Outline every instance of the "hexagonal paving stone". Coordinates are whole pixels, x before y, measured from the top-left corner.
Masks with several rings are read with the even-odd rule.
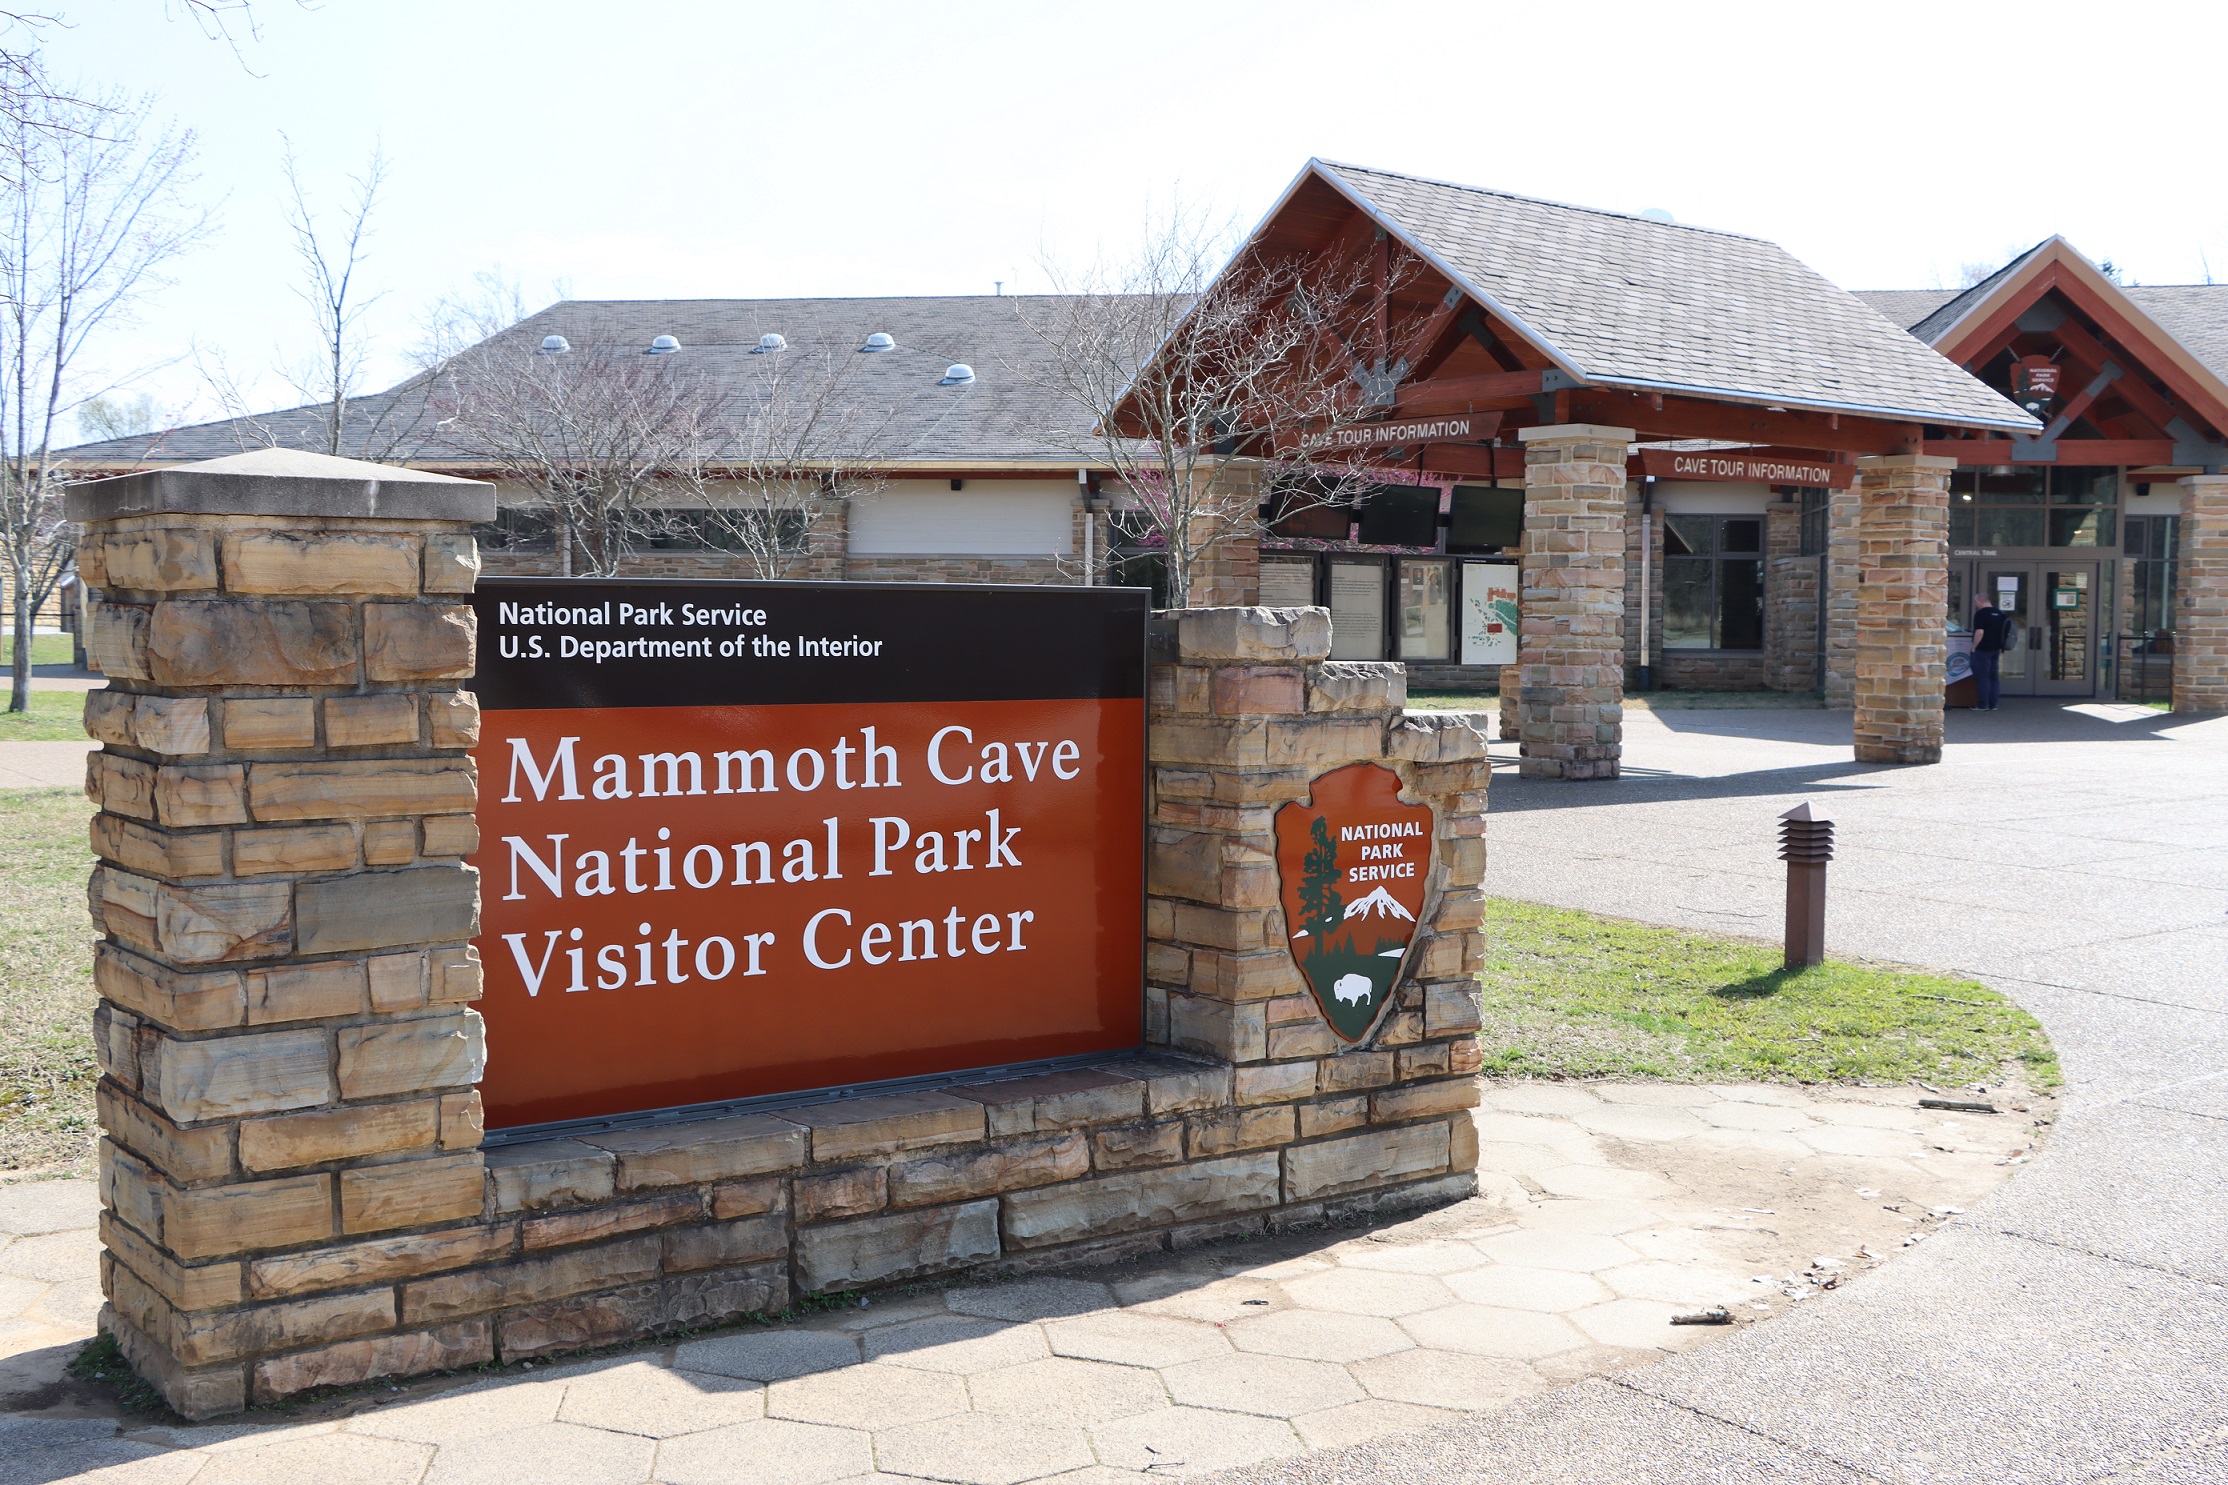
[[[1340,1249],[1335,1256],[1340,1265],[1380,1271],[1437,1275],[1477,1267],[1477,1254],[1464,1243],[1422,1241],[1413,1243],[1379,1242],[1363,1243]]]
[[[1829,1124],[1913,1132],[1922,1128],[1929,1114],[1908,1105],[1858,1103],[1833,1100],[1822,1100],[1813,1103],[1807,1111],[1813,1119]]]
[[[1285,1282],[1284,1291],[1297,1304],[1311,1308],[1394,1318],[1451,1303],[1451,1294],[1436,1277],[1343,1268]]]
[[[1123,1310],[1047,1323],[1043,1331],[1052,1350],[1058,1355],[1147,1367],[1163,1367],[1223,1354],[1230,1349],[1222,1333],[1209,1325]]]
[[[1427,1427],[1460,1419],[1462,1413],[1384,1400],[1370,1399],[1296,1417],[1290,1421],[1307,1448],[1322,1449],[1363,1442],[1384,1435]]]
[[[522,1480],[538,1485],[641,1485],[649,1479],[654,1447],[652,1440],[568,1424],[553,1423],[441,1447],[423,1485],[511,1485]]]
[[[1228,1277],[1247,1277],[1268,1280],[1286,1280],[1321,1271],[1332,1266],[1330,1260],[1304,1256],[1264,1263],[1235,1259],[1221,1265],[1221,1271]]]
[[[0,1187],[0,1234],[25,1235],[97,1227],[101,1206],[97,1183],[93,1178],[14,1182]]]
[[[1009,1415],[970,1413],[891,1430],[875,1436],[876,1460],[884,1472],[973,1485],[1012,1485],[1092,1465],[1093,1456],[1081,1427],[1035,1424]]]
[[[897,1299],[882,1298],[878,1303],[874,1296],[860,1296],[857,1308],[823,1317],[814,1323],[814,1328],[844,1331],[860,1331],[922,1319],[935,1318],[950,1313],[941,1294],[929,1294]]]
[[[1182,1286],[1169,1286],[1148,1299],[1125,1301],[1133,1310],[1212,1324],[1220,1324],[1262,1314],[1286,1302],[1280,1287],[1271,1281],[1247,1278],[1217,1278],[1206,1281],[1194,1278]],[[1142,1284],[1133,1287],[1140,1295],[1153,1292]]]
[[[962,1375],[1014,1365],[1050,1355],[1040,1330],[1034,1324],[1018,1324],[958,1315],[949,1315],[866,1332],[865,1353],[870,1359],[897,1366]]]
[[[1706,1127],[1693,1113],[1683,1109],[1646,1107],[1627,1105],[1598,1105],[1572,1116],[1573,1122],[1592,1132],[1638,1141],[1667,1141],[1691,1137]]]
[[[1810,1150],[1832,1155],[1897,1159],[1924,1148],[1924,1137],[1890,1129],[1832,1125],[1810,1127],[1793,1136]]]
[[[1461,1304],[1405,1318],[1401,1325],[1425,1347],[1520,1360],[1542,1357],[1583,1344],[1586,1338],[1559,1316],[1485,1306]]]
[[[1719,1096],[1707,1088],[1677,1084],[1598,1084],[1590,1089],[1603,1103],[1667,1107],[1698,1107],[1719,1102]]]
[[[1713,1127],[1757,1131],[1792,1132],[1815,1127],[1813,1121],[1800,1109],[1759,1104],[1722,1102],[1696,1111],[1697,1116]]]
[[[1528,1225],[1568,1232],[1608,1235],[1655,1225],[1664,1220],[1664,1213],[1637,1201],[1622,1199],[1576,1199],[1560,1198],[1538,1203],[1525,1214]]]
[[[99,1312],[105,1301],[97,1276],[46,1286],[44,1294],[22,1311],[24,1318],[31,1321],[80,1331],[89,1335],[95,1330]]]
[[[0,1320],[12,1319],[35,1305],[43,1298],[50,1286],[44,1282],[4,1275],[0,1275]]]
[[[1101,1464],[1160,1475],[1196,1475],[1299,1453],[1302,1447],[1295,1433],[1285,1421],[1178,1406],[1092,1427],[1089,1434]]]
[[[1635,1260],[1633,1250],[1614,1238],[1593,1234],[1535,1229],[1527,1229],[1479,1240],[1475,1246],[1498,1262],[1587,1273]]]
[[[418,1485],[434,1452],[428,1445],[342,1433],[334,1433],[214,1453],[194,1478],[220,1485],[301,1485],[305,1482],[346,1481],[354,1485]]]
[[[1415,1343],[1391,1320],[1378,1317],[1308,1309],[1289,1309],[1229,1325],[1224,1334],[1241,1351],[1336,1363],[1351,1362],[1412,1347]]]
[[[1576,1132],[1565,1119],[1534,1117],[1481,1110],[1473,1117],[1480,1144],[1545,1146]]]
[[[1543,1190],[1554,1196],[1590,1199],[1644,1199],[1675,1195],[1678,1189],[1671,1182],[1652,1172],[1590,1165],[1570,1164],[1539,1171],[1535,1178]]]
[[[1488,1086],[1483,1092],[1483,1104],[1486,1108],[1533,1114],[1566,1116],[1598,1107],[1600,1101],[1590,1089],[1566,1085],[1526,1083],[1517,1085]]]
[[[1499,1264],[1448,1277],[1447,1285],[1465,1302],[1496,1307],[1554,1313],[1608,1301],[1616,1296],[1593,1277],[1572,1271]]]
[[[345,1426],[350,1433],[442,1445],[554,1422],[565,1389],[520,1377],[477,1385],[424,1400],[402,1403],[356,1417]]]
[[[1441,1409],[1473,1411],[1494,1407],[1544,1390],[1544,1380],[1524,1362],[1430,1349],[1416,1349],[1367,1360],[1350,1366],[1348,1370],[1372,1397]]]
[[[777,1382],[766,1390],[767,1417],[844,1427],[874,1429],[894,1427],[968,1410],[967,1386],[958,1376],[869,1363]]]
[[[778,1329],[750,1331],[683,1343],[677,1348],[676,1365],[682,1369],[770,1382],[843,1367],[861,1361],[860,1342],[855,1336],[822,1330]]]
[[[97,1271],[101,1245],[96,1230],[68,1230],[18,1238],[0,1251],[0,1272],[44,1283],[61,1283],[79,1279]]]
[[[1752,1284],[1753,1274],[1683,1263],[1648,1261],[1600,1271],[1596,1277],[1620,1298],[1651,1300],[1687,1308],[1729,1303],[1753,1297],[1752,1292],[1762,1287]]]
[[[1038,1278],[1014,1282],[954,1289],[945,1295],[945,1303],[952,1312],[1015,1322],[1046,1320],[1085,1314],[1111,1307],[1114,1299],[1105,1285],[1061,1278]]]
[[[1662,1360],[1663,1353],[1656,1349],[1624,1348],[1598,1344],[1589,1345],[1534,1361],[1530,1366],[1552,1387],[1612,1374]]]
[[[763,1385],[754,1381],[673,1370],[644,1361],[634,1361],[568,1381],[557,1420],[657,1439],[723,1426],[763,1416]]]
[[[1605,1345],[1662,1350],[1679,1349],[1729,1332],[1735,1327],[1677,1326],[1670,1323],[1673,1317],[1690,1307],[1648,1300],[1623,1299],[1571,1313],[1567,1318],[1594,1340]]]
[[[1491,1172],[1529,1176],[1571,1163],[1554,1146],[1546,1143],[1524,1143],[1485,1141],[1478,1146],[1479,1168]]]
[[[1054,1358],[976,1375],[968,1380],[969,1389],[976,1411],[1026,1416],[1041,1422],[1093,1424],[1169,1405],[1169,1398],[1159,1375],[1152,1369],[1065,1358]]]
[[[1284,1418],[1358,1400],[1365,1395],[1344,1368],[1335,1364],[1269,1355],[1237,1355],[1194,1362],[1163,1369],[1162,1375],[1176,1404]]]
[[[656,1478],[667,1485],[817,1485],[867,1474],[875,1467],[869,1435],[859,1431],[764,1419],[669,1440],[657,1445]]]

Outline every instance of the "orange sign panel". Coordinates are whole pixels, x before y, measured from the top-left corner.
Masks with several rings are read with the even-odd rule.
[[[1430,870],[1433,816],[1428,806],[1401,803],[1399,775],[1380,764],[1356,763],[1315,779],[1309,802],[1282,805],[1274,818],[1280,885],[1292,956],[1334,1032],[1347,1042],[1360,1042],[1382,1017],[1418,926]]]
[[[1095,590],[928,589],[906,585],[491,583],[483,591],[479,813],[488,1066],[482,1089],[490,1128],[511,1128],[1134,1047],[1139,1040],[1142,935],[1143,595],[1100,597],[1050,613],[1034,598]],[[683,609],[717,616],[689,635]]]

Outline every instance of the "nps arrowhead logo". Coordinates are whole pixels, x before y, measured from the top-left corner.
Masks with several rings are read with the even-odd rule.
[[[1361,1042],[1382,1017],[1417,927],[1431,862],[1433,815],[1427,806],[1401,803],[1399,775],[1381,765],[1358,762],[1315,779],[1308,804],[1288,803],[1274,817],[1279,879],[1291,954],[1332,1029],[1344,1042]]]

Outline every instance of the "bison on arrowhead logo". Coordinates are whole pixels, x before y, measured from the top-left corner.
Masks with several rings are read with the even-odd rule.
[[[1287,803],[1274,818],[1280,887],[1291,954],[1334,1032],[1347,1043],[1360,1042],[1381,1019],[1417,928],[1431,863],[1433,818],[1428,806],[1401,803],[1399,775],[1381,765],[1358,762],[1315,779],[1308,803]]]

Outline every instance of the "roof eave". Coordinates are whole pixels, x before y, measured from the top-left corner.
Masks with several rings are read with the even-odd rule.
[[[1596,378],[1588,384],[1605,388],[1694,395],[1715,401],[1775,409],[1802,410],[1859,416],[1885,421],[1965,428],[1997,428],[2025,432],[2039,431],[2044,425],[2038,420],[2011,407],[2001,420],[1857,402],[1798,398],[1659,380]]]

